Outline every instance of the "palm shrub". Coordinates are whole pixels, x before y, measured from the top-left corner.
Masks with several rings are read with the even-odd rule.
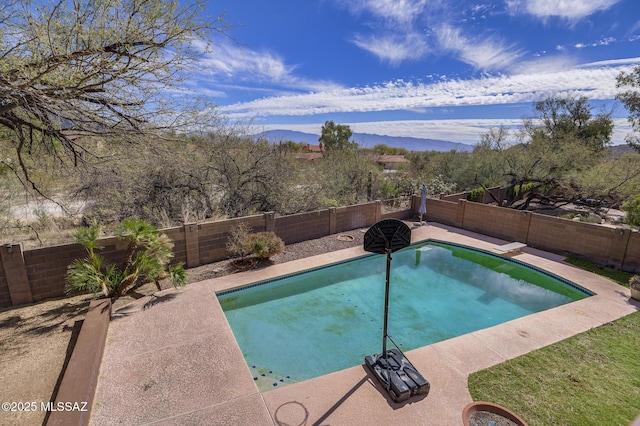
[[[130,218],[124,220],[118,228],[116,234],[118,238],[127,242],[127,248],[121,265],[107,264],[103,256],[95,252],[102,248],[98,243],[99,227],[95,225],[78,229],[74,235],[76,241],[85,247],[88,256],[83,259],[76,259],[69,265],[66,276],[67,286],[67,292],[86,291],[97,293],[101,291],[106,297],[118,298],[137,286],[149,282],[154,282],[157,288],[161,290],[160,281],[169,277],[174,287],[181,286],[186,283],[186,273],[182,263],[169,268],[168,264],[173,255],[173,243],[168,236],[146,221],[136,218]]]

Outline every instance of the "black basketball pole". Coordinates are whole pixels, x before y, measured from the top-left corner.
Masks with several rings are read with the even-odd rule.
[[[390,290],[390,279],[391,255],[391,251],[387,247],[386,252],[386,272],[385,293],[384,310],[383,333],[383,343],[382,350],[385,355],[386,353],[386,347],[388,331],[388,310]]]
[[[385,387],[387,392],[395,402],[401,402],[413,395],[419,394],[424,395],[428,394],[430,387],[429,382],[421,375],[404,355],[398,346],[388,334],[388,319],[390,299],[390,278],[392,253],[410,245],[411,231],[407,225],[398,219],[383,219],[372,226],[366,233],[364,239],[364,249],[369,252],[380,254],[386,254],[386,269],[382,352],[383,353],[365,356],[365,363],[380,383]],[[395,349],[387,350],[387,339],[395,345]]]
[[[386,262],[385,296],[384,305],[383,330],[382,353],[385,360],[385,370],[387,374],[387,389],[389,389],[391,385],[388,358],[387,348],[388,328],[388,314],[390,291],[390,274],[392,257],[391,256],[391,244],[382,231],[378,227],[378,232],[385,242]]]
[[[388,312],[390,289],[390,280],[391,254],[391,250],[388,246],[386,249],[386,271],[385,294],[384,309],[383,332],[383,337],[382,352],[384,356],[386,368],[385,369],[387,373],[387,389],[390,389],[391,384],[389,368],[388,356],[387,349],[388,327]]]

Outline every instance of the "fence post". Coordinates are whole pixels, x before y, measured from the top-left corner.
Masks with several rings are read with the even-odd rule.
[[[266,212],[265,214],[264,212],[265,227],[265,231],[270,231],[275,232],[275,216],[274,212]]]
[[[375,219],[374,224],[381,220],[382,212],[382,201],[380,200],[376,200],[375,203]]]
[[[619,228],[615,228],[614,234],[610,240],[610,246],[608,252],[609,256],[608,263],[618,268],[623,268],[627,250],[631,235],[631,231],[629,229]]]
[[[200,266],[199,239],[199,225],[196,223],[189,223],[184,225],[186,260],[187,268],[190,268]]]
[[[0,253],[4,271],[10,295],[12,306],[33,303],[33,300],[26,269],[22,247],[22,243],[10,243],[0,247]]]
[[[334,207],[328,208],[329,212],[329,230],[328,235],[336,234],[337,230],[337,209]]]
[[[464,224],[465,208],[467,204],[467,200],[465,199],[459,199],[458,202],[458,207],[456,217],[456,226],[462,229],[464,229]]]
[[[411,203],[412,218],[415,218],[415,216],[419,215],[419,203],[422,202],[418,200],[421,198],[414,194],[412,195],[411,196]]]

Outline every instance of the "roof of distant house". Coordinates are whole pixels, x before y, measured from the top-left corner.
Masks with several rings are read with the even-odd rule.
[[[381,163],[410,163],[410,160],[406,159],[403,155],[388,155],[384,154],[386,155],[377,155],[373,156],[374,161]]]
[[[319,160],[323,158],[323,154],[320,152],[300,152],[302,153],[297,153],[293,154],[294,158],[304,159],[312,161]]]
[[[317,152],[319,153],[324,151],[324,147],[321,145],[317,145],[307,144],[302,148],[302,152]]]

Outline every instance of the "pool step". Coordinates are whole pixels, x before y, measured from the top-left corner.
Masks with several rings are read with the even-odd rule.
[[[485,292],[483,295],[477,298],[478,301],[484,304],[489,304],[493,301],[498,298],[497,294],[493,292]]]
[[[253,376],[254,381],[258,387],[259,391],[263,392],[297,382],[304,380],[291,375],[255,365],[248,365]]]

